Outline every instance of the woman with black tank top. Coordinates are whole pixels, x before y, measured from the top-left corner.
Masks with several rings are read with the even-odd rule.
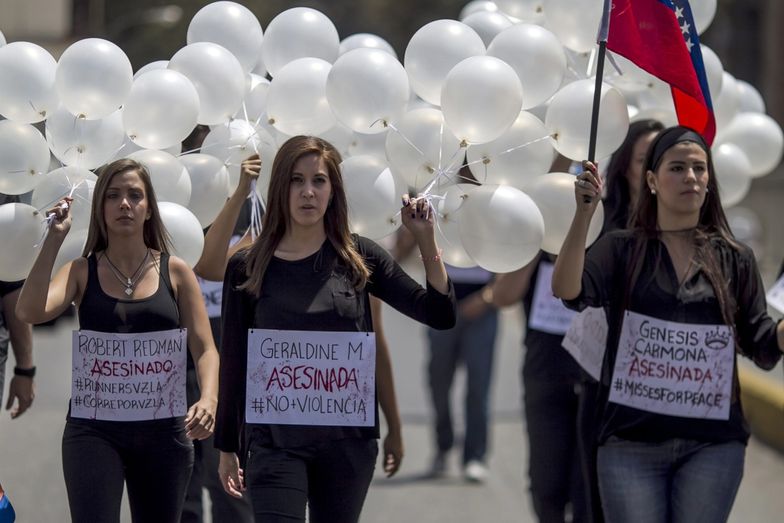
[[[425,199],[404,199],[402,221],[412,232],[421,250],[428,285],[426,290],[405,274],[384,249],[368,239],[349,234],[347,202],[339,167],[341,156],[331,144],[315,137],[296,136],[283,143],[274,160],[261,234],[252,246],[230,258],[224,281],[221,356],[221,379],[215,441],[221,452],[219,471],[226,490],[239,497],[247,485],[257,522],[304,521],[307,505],[311,523],[358,521],[378,451],[379,429],[375,393],[374,338],[370,307],[370,292],[410,317],[437,328],[451,328],[455,322],[455,298],[435,241],[432,211]]]
[[[108,164],[99,175],[94,191],[91,220],[83,256],[68,263],[49,279],[59,249],[70,228],[69,199],[65,199],[47,213],[52,216],[48,234],[19,298],[17,311],[26,322],[39,323],[53,319],[74,301],[78,308],[80,330],[74,333],[71,400],[62,444],[63,468],[73,522],[118,522],[124,483],[134,522],[178,522],[193,462],[192,440],[206,438],[212,433],[217,400],[218,358],[196,277],[184,261],[168,254],[168,241],[147,169],[135,161],[124,159]],[[189,349],[197,367],[202,398],[185,412],[185,356]]]

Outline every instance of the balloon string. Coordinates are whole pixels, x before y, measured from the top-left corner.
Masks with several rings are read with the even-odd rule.
[[[512,147],[501,152],[494,156],[496,158],[522,148],[551,138],[551,135],[547,135],[540,138]],[[469,167],[478,163],[486,163],[494,158],[492,157],[484,157],[465,164]]]
[[[46,225],[38,242],[34,246],[34,248],[38,248],[43,242],[48,234],[50,228],[52,224],[56,217],[55,212],[49,212],[43,221]],[[84,180],[72,186],[69,193],[68,198],[72,197],[75,190]],[[70,204],[68,202],[64,202],[58,207],[64,210],[69,208]],[[66,179],[70,184],[70,182],[66,175]]]

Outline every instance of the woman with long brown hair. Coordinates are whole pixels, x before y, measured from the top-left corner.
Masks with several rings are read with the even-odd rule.
[[[606,307],[609,328],[601,382],[602,412],[597,465],[603,510],[607,522],[642,521],[726,521],[742,476],[748,431],[740,404],[735,354],[744,355],[766,370],[774,367],[784,350],[784,322],[776,323],[767,315],[764,290],[752,251],[734,239],[722,209],[709,147],[698,133],[682,126],[663,130],[650,145],[645,162],[645,175],[629,230],[607,233],[585,253],[586,232],[603,186],[590,162],[574,183],[577,207],[570,231],[558,257],[553,278],[553,292],[572,308]]]
[[[295,136],[282,145],[274,160],[261,236],[249,247],[231,258],[224,281],[221,355],[222,363],[215,445],[222,451],[219,471],[226,490],[239,497],[247,485],[258,521],[304,521],[307,505],[311,522],[357,522],[375,465],[379,433],[375,395],[375,373],[370,293],[411,317],[437,328],[450,328],[455,322],[454,292],[446,274],[434,237],[433,216],[425,199],[405,200],[401,219],[417,239],[428,283],[426,290],[406,275],[380,246],[349,232],[347,202],[339,167],[341,156],[331,144],[317,137]]]
[[[196,277],[184,261],[168,254],[168,240],[147,169],[133,160],[123,159],[111,163],[102,170],[95,185],[88,237],[82,256],[68,263],[49,280],[56,256],[71,226],[70,199],[64,199],[48,212],[52,217],[48,233],[19,298],[16,311],[26,322],[39,323],[54,319],[73,302],[78,306],[80,329],[74,333],[71,401],[62,443],[63,468],[73,522],[118,522],[124,484],[127,488],[133,521],[177,522],[179,518],[193,462],[192,440],[207,438],[212,432],[217,401],[218,358]],[[185,397],[186,350],[194,357],[202,396],[187,412]]]

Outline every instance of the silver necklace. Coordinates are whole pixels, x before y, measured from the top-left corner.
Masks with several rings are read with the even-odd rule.
[[[136,285],[143,274],[142,270],[146,263],[150,255],[150,249],[148,248],[144,258],[136,270],[131,277],[126,276],[110,259],[106,253],[103,254],[109,264],[111,271],[114,275],[125,287],[124,293],[130,297],[133,293]]]

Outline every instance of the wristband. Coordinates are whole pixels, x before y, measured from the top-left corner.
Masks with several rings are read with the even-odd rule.
[[[32,378],[36,375],[36,366],[29,367],[31,368],[26,368],[14,367],[14,376],[20,376]]]

